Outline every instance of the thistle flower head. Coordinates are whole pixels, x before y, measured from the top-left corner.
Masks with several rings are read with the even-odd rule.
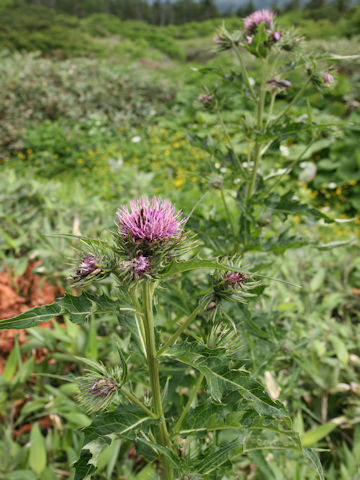
[[[213,94],[207,93],[209,94],[200,94],[198,98],[199,103],[201,103],[204,107],[205,108],[210,108],[213,106],[214,102],[214,94]]]
[[[83,283],[96,277],[103,276],[103,270],[99,263],[98,259],[92,255],[85,255],[82,259],[78,265],[73,279],[75,283]]]
[[[274,13],[266,9],[261,9],[263,10],[258,10],[254,12],[248,16],[244,19],[244,27],[245,31],[250,32],[254,32],[261,23],[264,23],[266,28],[271,28],[275,15]]]
[[[78,267],[78,271],[79,275],[87,275],[92,273],[97,267],[97,261],[95,257],[93,256],[88,256],[83,258]]]
[[[187,219],[181,218],[182,212],[180,211],[176,212],[174,205],[167,201],[154,197],[150,200],[144,197],[139,200],[130,203],[130,209],[125,206],[121,206],[117,212],[119,234],[128,239],[130,239],[137,243],[142,242],[150,244],[157,242],[164,242],[179,237],[183,231],[182,225]]]
[[[324,73],[323,76],[323,80],[326,85],[331,85],[334,81],[334,76],[332,74],[328,73]]]
[[[241,262],[241,258],[232,257],[223,259],[223,261],[229,268],[229,270],[216,270],[212,277],[212,291],[204,297],[207,303],[205,303],[205,310],[209,312],[210,317],[214,317],[216,313],[221,307],[222,301],[226,300],[238,303],[247,303],[249,299],[257,295],[251,291],[262,285],[260,281],[253,280],[253,275],[249,273],[245,273],[241,271],[244,267]]]
[[[125,276],[127,275],[129,280],[137,280],[148,275],[151,270],[151,263],[149,258],[142,255],[140,255],[128,261],[124,261],[121,266],[121,268],[124,272]]]
[[[150,267],[150,262],[148,258],[141,255],[137,258],[136,258],[132,261],[134,269],[137,273],[141,274],[147,271]]]
[[[77,379],[80,392],[77,398],[89,414],[107,409],[114,400],[119,392],[120,384],[116,377],[109,375],[103,375],[97,372],[89,371],[86,375]]]
[[[230,272],[231,273],[226,273],[224,276],[224,281],[226,285],[226,286],[233,287],[238,287],[243,285],[246,281],[246,276],[244,273]]]
[[[281,33],[276,31],[276,32],[273,33],[273,40],[276,42],[280,40],[281,38]]]

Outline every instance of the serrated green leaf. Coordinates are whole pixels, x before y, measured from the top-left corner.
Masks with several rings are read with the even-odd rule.
[[[91,480],[91,475],[95,472],[96,468],[91,464],[89,462],[92,456],[89,450],[83,449],[81,451],[79,459],[72,465],[75,470],[75,475],[74,480]]]
[[[329,217],[321,211],[304,204],[297,200],[293,198],[293,192],[289,192],[281,197],[279,194],[273,193],[267,198],[265,203],[267,207],[277,212],[281,212],[285,214],[300,214],[312,216],[318,218],[324,219],[326,223],[331,223],[335,221]]]
[[[58,304],[54,303],[52,304],[36,307],[14,317],[0,321],[0,329],[21,329],[33,327],[44,321],[51,320],[55,316],[61,315],[61,308]]]
[[[63,311],[69,314],[71,321],[76,324],[84,324],[88,317],[92,312],[92,303],[84,292],[79,296],[74,296],[70,294],[67,294],[56,302],[61,306]]]
[[[143,410],[132,405],[121,405],[111,412],[106,412],[95,417],[90,426],[84,429],[85,437],[85,444],[94,439],[100,436],[110,435],[114,433],[120,436],[127,434],[129,432],[139,430],[146,431],[149,425],[158,423],[158,420],[145,416]]]
[[[120,310],[132,310],[127,307],[122,307],[115,301],[103,295],[96,297],[83,292],[80,296],[76,296],[69,294],[65,294],[65,296],[58,299],[55,303],[36,307],[12,318],[0,321],[0,329],[7,329],[11,328],[16,329],[30,328],[36,326],[41,322],[53,319],[53,317],[65,314],[69,314],[70,320],[76,324],[84,324],[91,313],[117,312]]]
[[[180,347],[176,346],[169,349],[165,355],[173,356],[177,360],[198,370],[205,376],[209,386],[211,394],[214,400],[220,402],[225,390],[237,390],[253,407],[259,415],[274,417],[287,417],[287,413],[284,407],[280,402],[272,400],[266,392],[263,386],[259,383],[246,371],[239,369],[230,369],[224,363],[224,359],[217,358],[212,361],[207,353],[206,348],[198,345],[194,348],[189,344],[184,344]]]

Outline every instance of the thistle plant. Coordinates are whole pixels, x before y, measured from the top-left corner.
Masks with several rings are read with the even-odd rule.
[[[89,480],[96,471],[97,458],[104,448],[119,438],[153,467],[154,477],[175,480],[236,478],[236,469],[242,456],[256,451],[278,449],[308,458],[322,479],[322,469],[315,453],[301,444],[283,404],[268,395],[264,386],[249,373],[253,363],[251,334],[280,348],[276,339],[270,338],[274,329],[256,323],[253,305],[262,295],[267,277],[259,273],[262,265],[251,252],[277,252],[302,245],[304,241],[291,233],[286,219],[290,214],[307,215],[331,221],[324,213],[299,202],[285,181],[289,173],[311,152],[322,137],[338,133],[338,126],[313,118],[310,102],[304,102],[305,115],[294,115],[293,111],[311,85],[320,90],[331,87],[335,80],[326,63],[330,56],[309,54],[303,47],[303,38],[293,31],[284,31],[277,26],[275,13],[262,9],[245,18],[242,30],[231,33],[223,26],[214,39],[218,51],[233,53],[234,68],[224,74],[224,68],[210,69],[221,79],[221,83],[199,95],[197,105],[217,115],[221,135],[192,136],[193,141],[209,151],[214,167],[209,177],[209,186],[219,194],[226,219],[188,218],[170,202],[157,198],[142,198],[118,209],[110,238],[99,240],[80,238],[81,254],[72,276],[72,285],[83,290],[78,296],[68,293],[54,304],[37,307],[16,317],[0,322],[0,328],[27,328],[54,317],[65,316],[77,324],[84,324],[89,316],[113,315],[119,324],[112,334],[115,354],[107,358],[109,365],[78,357],[87,368],[78,378],[79,402],[93,417],[91,425],[83,430],[84,440],[79,460],[75,464],[75,480]],[[301,138],[306,146],[285,163],[281,154],[289,138]],[[240,97],[245,109],[227,117],[227,104],[230,96],[233,102]],[[198,225],[199,240],[189,230],[188,223]],[[301,68],[301,82],[292,72]],[[255,70],[249,69],[249,57]],[[281,167],[274,171],[274,163]]]
[[[289,215],[305,215],[320,218],[327,222],[332,221],[325,213],[302,203],[294,195],[293,188],[288,187],[289,174],[314,152],[325,138],[339,134],[341,125],[330,119],[317,118],[306,95],[314,87],[321,93],[335,84],[335,78],[328,66],[329,61],[339,61],[341,57],[319,52],[310,52],[303,37],[294,30],[285,30],[277,25],[276,14],[268,10],[259,10],[244,18],[242,30],[229,32],[223,24],[214,39],[216,50],[221,53],[229,52],[232,65],[228,68],[229,58],[219,59],[216,67],[199,69],[203,74],[215,78],[198,97],[199,105],[218,117],[217,128],[210,130],[208,135],[200,134],[190,134],[192,141],[210,153],[212,169],[208,185],[219,192],[227,223],[226,234],[219,236],[218,220],[214,222],[203,219],[205,235],[211,235],[215,252],[226,254],[276,250],[281,244],[281,251],[305,244],[306,240],[291,233],[290,223],[286,221]],[[291,152],[286,157],[284,151]],[[296,143],[302,144],[298,149]]]
[[[239,308],[256,299],[262,293],[262,276],[243,265],[237,256],[218,259],[202,258],[195,254],[195,237],[188,231],[186,218],[172,203],[155,198],[142,198],[118,209],[114,230],[108,240],[81,239],[83,251],[73,276],[74,283],[85,288],[79,296],[68,293],[54,304],[37,307],[18,316],[0,323],[0,328],[21,328],[34,326],[44,319],[65,315],[78,324],[84,323],[89,315],[112,314],[118,319],[122,334],[113,334],[114,348],[117,352],[109,365],[84,358],[76,358],[87,368],[77,380],[79,388],[78,401],[93,418],[91,425],[83,430],[84,440],[79,460],[74,464],[76,480],[90,479],[95,472],[98,455],[108,444],[119,438],[135,447],[137,454],[154,466],[154,478],[175,479],[221,479],[225,473],[234,475],[233,466],[248,452],[265,448],[288,449],[300,455],[304,454],[313,461],[321,473],[315,454],[310,449],[303,449],[296,433],[292,431],[290,420],[283,404],[270,398],[265,389],[246,369],[242,353],[244,345],[235,321],[229,315],[229,305]],[[192,298],[187,298],[186,307],[173,321],[163,321],[180,310],[171,305],[171,286],[182,289],[188,271],[197,271],[205,290],[196,293],[196,285],[192,284]],[[113,277],[112,290],[101,288],[109,274]],[[187,393],[184,401],[176,392],[185,388]]]

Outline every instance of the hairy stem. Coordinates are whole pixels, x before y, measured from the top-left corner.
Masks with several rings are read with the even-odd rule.
[[[157,416],[150,410],[134,395],[129,391],[123,387],[120,387],[121,390],[124,395],[131,401],[136,404],[146,412],[149,416],[153,418],[157,418]]]
[[[276,93],[274,90],[271,95],[271,99],[269,109],[267,115],[267,117],[265,125],[265,130],[269,124],[271,120],[272,115],[276,97]]]
[[[141,347],[143,351],[145,357],[147,356],[145,344],[145,333],[142,315],[142,309],[135,292],[130,290],[129,295],[135,307],[136,311],[135,316],[135,320],[139,336]]]
[[[198,379],[188,400],[188,401],[185,406],[182,413],[176,423],[173,429],[174,434],[180,431],[181,426],[184,419],[194,400],[200,388],[204,378],[204,374],[201,374]]]
[[[159,440],[161,445],[165,447],[170,447],[170,441],[162,405],[160,380],[159,371],[159,366],[155,342],[155,335],[153,313],[153,296],[154,284],[150,281],[145,281],[143,287],[142,301],[143,313],[143,317],[145,336],[145,343],[152,396],[153,409],[156,415],[161,420],[158,426]],[[162,456],[162,461],[164,468],[166,480],[174,480],[174,472],[166,457]]]
[[[266,84],[267,64],[267,60],[263,58],[262,67],[262,72],[260,90],[260,95],[259,99],[257,103],[257,128],[260,132],[262,130],[263,122],[264,110],[266,95]],[[255,145],[254,162],[250,180],[247,184],[246,193],[246,201],[248,202],[254,193],[257,174],[260,163],[261,157],[261,143],[257,140]]]
[[[250,80],[245,64],[243,60],[240,52],[238,48],[234,48],[235,53],[239,61],[241,68],[243,77],[246,84],[249,89],[250,92],[253,99],[254,100],[256,100],[256,95],[253,87]]]

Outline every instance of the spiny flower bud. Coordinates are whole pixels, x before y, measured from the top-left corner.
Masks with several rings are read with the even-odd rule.
[[[274,32],[272,36],[274,41],[275,42],[279,41],[281,38],[281,33],[276,31],[277,32]]]
[[[123,262],[121,268],[127,273],[131,275],[130,279],[133,280],[138,280],[138,279],[146,276],[151,270],[151,263],[149,258],[142,255],[140,255],[131,260]]]
[[[73,278],[74,282],[79,282],[81,283],[94,278],[101,275],[103,272],[102,268],[101,268],[97,259],[95,256],[90,255],[88,256],[84,256],[82,260],[79,264],[77,268],[76,273]]]
[[[223,260],[230,267],[239,271],[227,270],[229,271],[216,271],[212,278],[212,293],[208,295],[207,299],[209,303],[211,302],[215,302],[216,307],[220,307],[222,300],[228,300],[240,303],[247,303],[248,299],[257,295],[250,292],[261,285],[261,282],[255,281],[251,279],[251,275],[240,271],[242,267],[240,258],[232,258]]]
[[[274,89],[276,90],[277,89],[283,92],[292,87],[292,83],[286,80],[282,80],[274,78],[269,80],[267,82],[268,86],[269,85]]]
[[[222,177],[218,176],[213,176],[209,178],[209,186],[215,189],[220,190],[222,189],[224,183],[224,179]]]
[[[119,390],[119,381],[111,376],[106,376],[96,372],[90,372],[85,376],[78,378],[78,383],[80,394],[77,398],[84,407],[88,413],[92,413],[101,411],[107,409],[114,399]]]
[[[228,50],[232,48],[237,45],[241,44],[242,35],[242,31],[236,31],[230,34],[225,27],[226,26],[222,26],[217,34],[214,38],[214,41],[218,47],[220,51]]]
[[[214,98],[215,98],[214,94],[200,94],[198,98],[199,103],[201,103],[204,107],[204,108],[208,109],[214,106]]]
[[[332,74],[328,73],[324,73],[323,76],[323,80],[326,85],[331,85],[334,81],[334,76]]]
[[[221,44],[223,40],[220,34],[216,35],[213,39],[214,43],[217,43],[215,44],[219,45]]]
[[[234,287],[241,286],[246,282],[246,275],[243,273],[232,272],[230,273],[226,273],[224,276],[224,280],[226,285],[230,287]]]

